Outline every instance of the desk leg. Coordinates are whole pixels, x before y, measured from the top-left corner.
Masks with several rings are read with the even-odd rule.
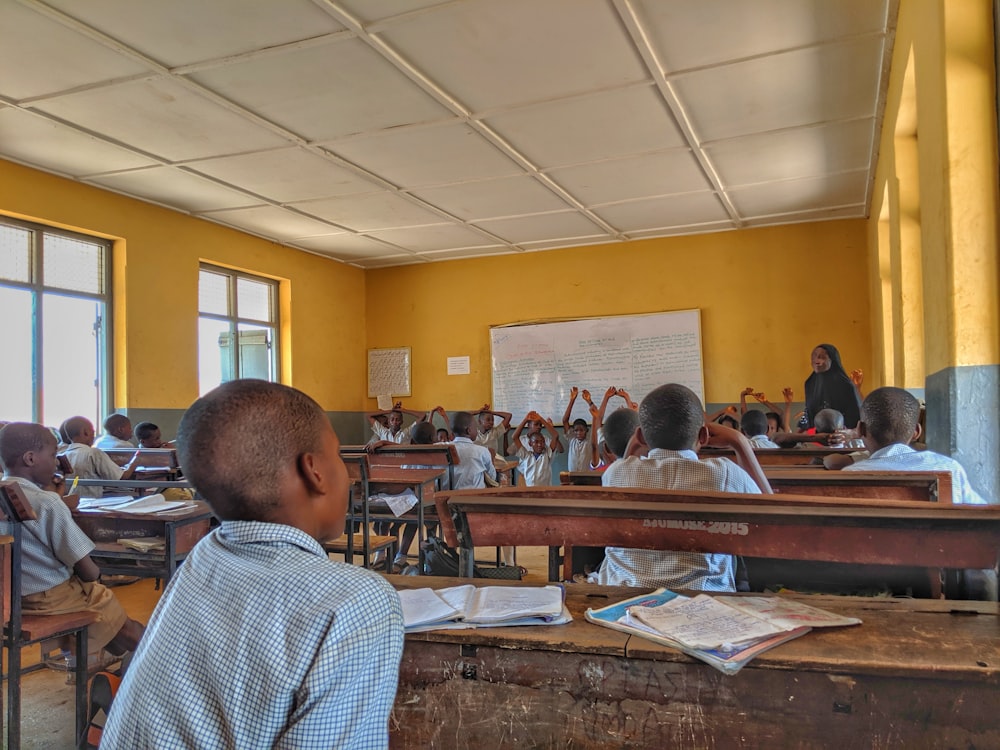
[[[425,570],[424,565],[424,549],[423,545],[425,532],[424,523],[423,485],[418,485],[417,490],[418,503],[417,524],[418,560],[418,574],[423,575]]]
[[[165,548],[166,558],[166,570],[162,588],[165,590],[176,570],[176,529],[174,523],[168,521],[165,525],[165,533],[166,541]]]
[[[548,549],[548,580],[551,582],[557,582],[561,581],[560,570],[562,562],[562,557],[560,553],[561,548],[557,546],[550,546]]]
[[[459,548],[459,576],[465,578],[474,578],[474,549],[468,549],[463,546]]]

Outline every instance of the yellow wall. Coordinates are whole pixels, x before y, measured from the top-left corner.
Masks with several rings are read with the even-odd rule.
[[[893,345],[896,353],[895,371],[886,374],[886,380],[905,387],[923,387],[923,377],[949,367],[1000,363],[1000,316],[997,224],[998,198],[997,125],[992,3],[988,0],[909,0],[900,6],[886,106],[868,235],[870,244],[869,271],[876,274],[887,253],[895,259],[890,294],[880,295],[872,284],[873,321],[887,317],[886,306],[896,304],[895,343],[873,326],[873,356],[878,363]],[[923,359],[922,368],[898,361],[906,357]],[[889,221],[889,233],[878,227],[880,217]],[[879,196],[889,196],[888,207]]]
[[[281,279],[283,351],[292,355],[283,362],[284,381],[310,394],[327,410],[356,410],[365,394],[365,330],[364,326],[365,282],[364,271],[295,250],[172,211],[0,160],[0,211],[17,217],[116,238],[113,269],[116,393],[115,408],[185,409],[198,395],[197,354],[198,263],[205,261]]]
[[[823,341],[839,347],[846,368],[869,368],[871,352],[867,287],[865,221],[860,219],[795,225],[373,270],[368,272],[367,330],[369,347],[412,346],[412,397],[403,401],[416,407],[473,408],[490,399],[489,326],[522,321],[630,314],[701,308],[707,402],[734,402],[745,385],[753,385],[777,401],[782,387],[791,385],[800,401],[811,349]],[[471,356],[471,376],[446,376],[446,356]]]

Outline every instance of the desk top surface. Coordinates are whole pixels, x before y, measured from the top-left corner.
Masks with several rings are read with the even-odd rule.
[[[974,681],[1000,685],[1000,616],[997,603],[982,602],[825,596],[797,596],[811,605],[862,619],[860,626],[818,629],[756,657],[746,668],[826,672],[834,674],[872,674],[881,676]],[[649,590],[579,584],[566,584],[566,603],[575,620],[562,626],[491,628],[436,631],[407,635],[407,642],[425,641],[559,652],[591,653],[645,660],[695,662],[692,658],[666,646],[587,622],[583,615],[588,607],[600,608]],[[541,585],[493,580],[388,576],[396,588],[444,587],[472,583],[479,585]]]
[[[189,507],[155,513],[130,513],[110,510],[104,511],[82,511],[78,509],[73,509],[72,514],[75,519],[91,519],[95,520],[106,519],[122,519],[147,520],[151,522],[166,523],[173,521],[186,521],[195,520],[203,517],[207,518],[213,515],[211,508],[204,501],[195,501]]]
[[[395,484],[408,485],[425,484],[445,475],[448,471],[443,468],[406,469],[392,466],[372,466],[370,474],[368,478],[370,483],[381,484]]]

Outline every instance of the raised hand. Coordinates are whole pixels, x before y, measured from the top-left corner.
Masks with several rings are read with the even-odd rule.
[[[590,391],[586,389],[584,389],[581,394],[583,398],[588,404],[592,402],[592,399]]]
[[[784,398],[786,403],[792,403],[794,396],[793,390],[789,387],[785,387],[782,391]]]
[[[576,399],[579,394],[579,388],[576,386],[572,386],[570,390],[570,396],[571,400]]]
[[[755,392],[751,394],[758,402],[765,403],[767,399],[766,394],[762,392]]]
[[[740,395],[744,396],[755,395],[754,392],[754,388],[751,386],[747,386],[747,387],[742,390]]]
[[[860,369],[853,369],[850,374],[850,378],[852,382],[856,387],[860,388],[863,383],[864,379],[864,372]]]

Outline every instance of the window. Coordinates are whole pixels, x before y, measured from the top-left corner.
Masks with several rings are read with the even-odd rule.
[[[3,345],[3,375],[0,384],[0,419],[8,421],[32,421],[54,426],[74,415],[83,415],[99,426],[109,409],[111,397],[109,326],[107,317],[111,243],[105,240],[0,216],[0,319],[4,320]]]
[[[278,372],[277,319],[278,282],[203,264],[199,277],[199,382],[201,395],[225,382],[240,378],[254,378],[276,381]]]

